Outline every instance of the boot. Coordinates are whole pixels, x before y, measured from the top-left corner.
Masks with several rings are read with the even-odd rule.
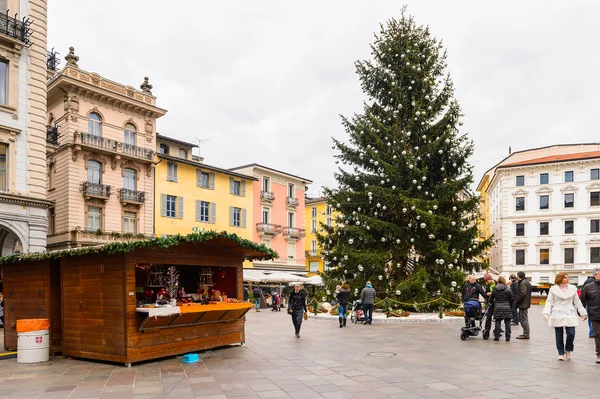
[[[347,319],[345,317],[343,320],[343,327],[347,327],[346,326]]]
[[[343,320],[340,316],[339,321],[339,328],[342,328],[343,326]]]

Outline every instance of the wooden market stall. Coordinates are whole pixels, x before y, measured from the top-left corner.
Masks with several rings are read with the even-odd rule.
[[[244,316],[252,305],[243,301],[243,260],[275,258],[278,254],[265,247],[231,234],[211,232],[175,236],[125,243],[115,243],[101,247],[87,247],[71,250],[25,255],[14,255],[0,259],[0,264],[4,265],[5,326],[4,347],[12,351],[17,347],[16,320],[30,318],[46,318],[50,320],[51,354],[129,364],[137,362],[244,342]],[[172,287],[174,283],[179,295],[176,306],[155,306],[166,288]],[[169,269],[178,273],[177,281],[169,280]]]

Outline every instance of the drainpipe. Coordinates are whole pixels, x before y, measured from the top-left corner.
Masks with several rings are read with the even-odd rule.
[[[156,214],[155,210],[156,206],[156,180],[157,166],[164,160],[160,158],[159,157],[159,161],[156,163],[154,171],[154,191],[153,196],[154,194],[153,203],[153,211],[152,209],[153,215],[153,233],[156,237],[157,236],[156,231]]]

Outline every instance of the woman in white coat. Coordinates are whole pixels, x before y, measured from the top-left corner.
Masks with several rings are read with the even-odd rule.
[[[558,359],[560,361],[571,359],[571,353],[574,349],[575,327],[579,324],[578,319],[578,313],[586,321],[586,311],[581,302],[577,293],[577,288],[573,285],[569,284],[569,277],[567,273],[562,272],[557,274],[555,281],[555,285],[550,288],[545,306],[542,314],[545,320],[550,326],[555,327],[556,341],[556,346],[559,354]],[[566,347],[564,339],[566,329]]]

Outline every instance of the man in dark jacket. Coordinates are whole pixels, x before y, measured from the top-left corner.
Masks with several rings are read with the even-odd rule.
[[[474,300],[479,302],[480,294],[484,298],[488,299],[486,293],[483,289],[479,283],[477,283],[475,275],[471,275],[468,280],[462,288],[461,292],[462,298],[462,302],[464,303],[470,300]]]
[[[365,288],[363,288],[361,295],[361,301],[363,308],[365,320],[363,324],[372,324],[372,319],[373,315],[374,305],[376,295],[376,291],[373,289],[370,281],[367,281]]]
[[[519,283],[516,275],[511,273],[510,278],[510,287],[511,291],[513,294],[513,298],[517,298],[519,291]],[[513,314],[512,323],[513,325],[517,325],[519,324],[519,320],[518,311],[516,307],[516,301],[513,300],[513,308],[512,310]]]
[[[587,308],[588,318],[592,320],[592,325],[594,333],[596,356],[596,363],[600,363],[600,268],[596,267],[593,272],[594,282],[586,285],[582,288],[580,298],[583,306]]]
[[[517,298],[515,299],[516,305],[519,311],[519,320],[521,324],[523,331],[522,335],[516,336],[517,339],[530,339],[530,329],[528,317],[528,311],[530,307],[531,303],[531,297],[532,287],[530,282],[525,278],[526,276],[524,272],[520,271],[516,274],[519,281],[519,290]]]
[[[253,290],[254,302],[255,308],[257,312],[260,312],[261,305],[261,301],[262,291],[258,286]]]
[[[594,334],[593,329],[592,322],[590,318],[588,318],[589,336],[590,338],[594,338]],[[583,284],[582,288],[591,283],[595,282],[596,281],[594,277],[595,276],[589,276]]]

